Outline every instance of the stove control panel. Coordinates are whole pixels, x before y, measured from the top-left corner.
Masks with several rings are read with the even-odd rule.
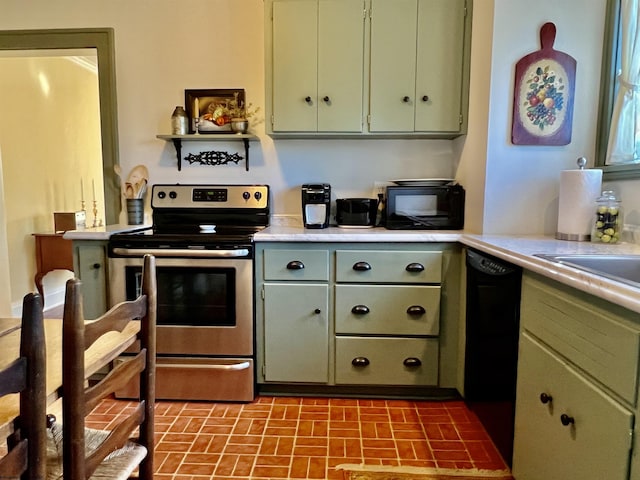
[[[152,208],[218,208],[222,209],[241,208],[265,209],[268,207],[269,193],[269,185],[182,185],[178,184],[168,185],[161,184],[152,186]]]

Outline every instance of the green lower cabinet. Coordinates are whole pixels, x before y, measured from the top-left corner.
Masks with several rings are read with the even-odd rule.
[[[256,335],[257,383],[272,391],[331,391],[372,393],[389,392],[389,387],[406,387],[397,391],[419,396],[422,387],[454,389],[457,382],[458,355],[460,248],[457,244],[430,243],[272,242],[256,242],[256,289],[259,299],[256,305]]]
[[[438,338],[401,338],[379,337],[358,337],[342,336],[336,338],[336,384],[375,385],[434,386],[438,384]]]
[[[267,283],[263,285],[264,305],[264,381],[275,382],[327,383],[329,379],[329,300],[327,284],[317,284]]]
[[[520,322],[521,326],[518,363],[513,464],[513,475],[518,480],[563,479],[598,480],[617,480],[638,479],[637,454],[632,454],[635,418],[638,414],[638,361],[640,357],[640,326],[637,313],[542,276],[526,271],[523,275]]]
[[[513,475],[518,480],[565,479],[596,480],[624,480],[629,478],[629,465],[634,419],[633,412],[623,406],[538,342],[525,333],[521,338],[515,425],[516,437],[514,446]]]
[[[108,273],[107,256],[107,243],[102,241],[73,241],[73,248],[74,272],[76,277],[82,281],[83,304],[84,317],[88,319],[94,319],[106,312],[108,308],[108,292],[107,277]]]

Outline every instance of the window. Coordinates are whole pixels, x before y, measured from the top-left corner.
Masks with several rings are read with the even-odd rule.
[[[603,49],[601,88],[597,141],[596,146],[596,166],[602,168],[605,180],[613,180],[631,178],[640,178],[640,151],[637,138],[628,140],[627,144],[636,145],[635,159],[625,163],[615,163],[611,160],[607,161],[607,152],[612,124],[618,123],[613,120],[620,110],[615,108],[616,99],[621,87],[620,74],[622,70],[622,55],[624,50],[622,46],[623,8],[629,8],[634,12],[632,21],[627,22],[632,25],[630,38],[634,38],[638,26],[637,21],[640,16],[638,0],[608,0]],[[637,85],[638,81],[632,78],[638,73],[630,73],[631,79],[627,81],[627,97],[639,103],[640,93]],[[638,114],[627,117],[626,124],[633,127],[625,129],[629,134],[638,136],[638,128],[632,126],[640,119]],[[628,71],[638,72],[638,60],[634,59],[626,63]],[[625,51],[633,52],[634,48],[629,48]]]

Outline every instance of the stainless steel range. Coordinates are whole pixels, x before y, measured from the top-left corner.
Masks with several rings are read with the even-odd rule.
[[[269,221],[269,187],[265,185],[153,185],[151,202],[153,222],[152,228],[136,232],[112,235],[109,242],[109,285],[111,304],[136,297],[139,292],[142,256],[149,252],[157,257],[158,312],[157,325],[157,398],[164,399],[227,401],[252,401],[255,395],[254,350],[254,327],[253,234],[267,226]]]

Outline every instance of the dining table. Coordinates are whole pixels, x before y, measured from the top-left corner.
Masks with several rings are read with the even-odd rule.
[[[59,413],[60,409],[58,401],[62,394],[62,345],[63,335],[61,319],[44,319],[46,358],[46,389],[48,413]],[[106,365],[115,359],[135,342],[140,328],[140,322],[134,321],[129,323],[121,332],[109,332],[98,339],[85,353],[85,377],[88,378],[97,373]],[[0,318],[0,369],[4,368],[19,357],[21,318]],[[6,438],[14,431],[14,420],[19,416],[19,394],[12,394],[0,398],[0,438]]]

